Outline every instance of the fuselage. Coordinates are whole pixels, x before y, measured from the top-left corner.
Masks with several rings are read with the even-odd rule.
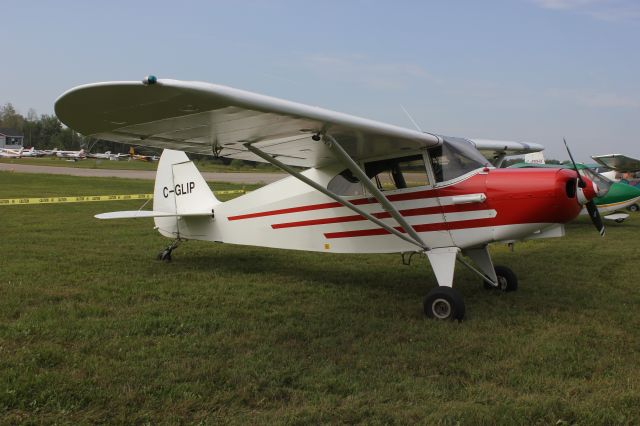
[[[582,208],[576,197],[576,173],[570,170],[558,169],[501,169],[486,168],[474,170],[449,182],[385,191],[386,197],[427,244],[431,248],[456,246],[462,248],[480,247],[492,242],[518,240],[554,228],[575,218]],[[289,177],[215,207],[215,218],[179,218],[177,228],[182,238],[199,239],[231,243],[325,252],[356,253],[382,253],[412,251],[417,248],[344,206],[296,179]],[[374,198],[366,195],[343,197],[355,205],[400,231],[405,232]],[[340,170],[334,168],[305,170],[304,175],[323,185],[327,185]],[[169,226],[174,219],[156,218],[156,224],[164,235],[172,236]]]

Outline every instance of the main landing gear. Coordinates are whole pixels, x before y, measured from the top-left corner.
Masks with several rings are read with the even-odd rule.
[[[424,312],[427,317],[442,320],[456,320],[461,321],[465,315],[465,305],[461,294],[453,288],[453,279],[456,259],[481,277],[485,288],[505,292],[517,291],[518,283],[517,277],[512,270],[504,266],[494,266],[486,246],[478,248],[465,249],[462,253],[473,261],[475,267],[468,262],[460,255],[461,251],[456,247],[437,248],[426,252],[439,285],[428,293],[423,304]]]
[[[442,320],[463,320],[465,313],[465,305],[461,294],[456,290],[451,287],[442,286],[432,289],[427,295],[423,304],[425,313],[427,317]]]
[[[168,246],[161,252],[157,254],[157,260],[159,260],[167,263],[171,262],[172,258],[171,257],[172,251],[176,248],[177,248],[181,241],[180,239],[176,239]]]
[[[516,274],[509,268],[505,266],[501,266],[497,265],[495,268],[495,273],[497,277],[497,287],[483,279],[483,285],[485,289],[492,290],[496,289],[501,291],[506,292],[516,291],[518,287],[518,280]]]

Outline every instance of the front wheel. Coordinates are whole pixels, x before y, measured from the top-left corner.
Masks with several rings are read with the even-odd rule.
[[[630,206],[627,209],[632,212],[636,212],[640,210],[640,206],[638,204],[634,204]]]
[[[460,293],[456,290],[450,287],[441,286],[433,289],[428,293],[423,303],[424,311],[427,317],[442,320],[463,320],[465,313],[465,307],[463,299]]]

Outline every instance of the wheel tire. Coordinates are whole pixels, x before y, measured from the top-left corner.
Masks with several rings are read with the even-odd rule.
[[[424,300],[423,306],[426,317],[441,320],[456,320],[461,321],[465,315],[465,305],[461,294],[456,290],[450,287],[441,286],[433,289],[428,293]]]
[[[495,270],[498,279],[499,287],[497,288],[483,280],[483,284],[486,289],[492,290],[494,289],[506,292],[516,291],[518,287],[518,280],[516,274],[509,268],[505,266],[495,266],[494,270]]]
[[[638,204],[634,204],[626,208],[631,212],[638,212],[640,210],[640,206]]]

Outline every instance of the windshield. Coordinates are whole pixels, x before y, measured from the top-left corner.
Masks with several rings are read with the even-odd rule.
[[[597,185],[599,190],[598,192],[598,196],[604,196],[609,190],[613,182],[613,181],[589,168],[585,168],[579,171],[587,177]]]
[[[485,166],[489,162],[486,158],[480,154],[472,144],[465,139],[449,137],[443,137],[443,145],[430,149],[429,152],[436,182],[441,182],[451,180],[477,169]]]

